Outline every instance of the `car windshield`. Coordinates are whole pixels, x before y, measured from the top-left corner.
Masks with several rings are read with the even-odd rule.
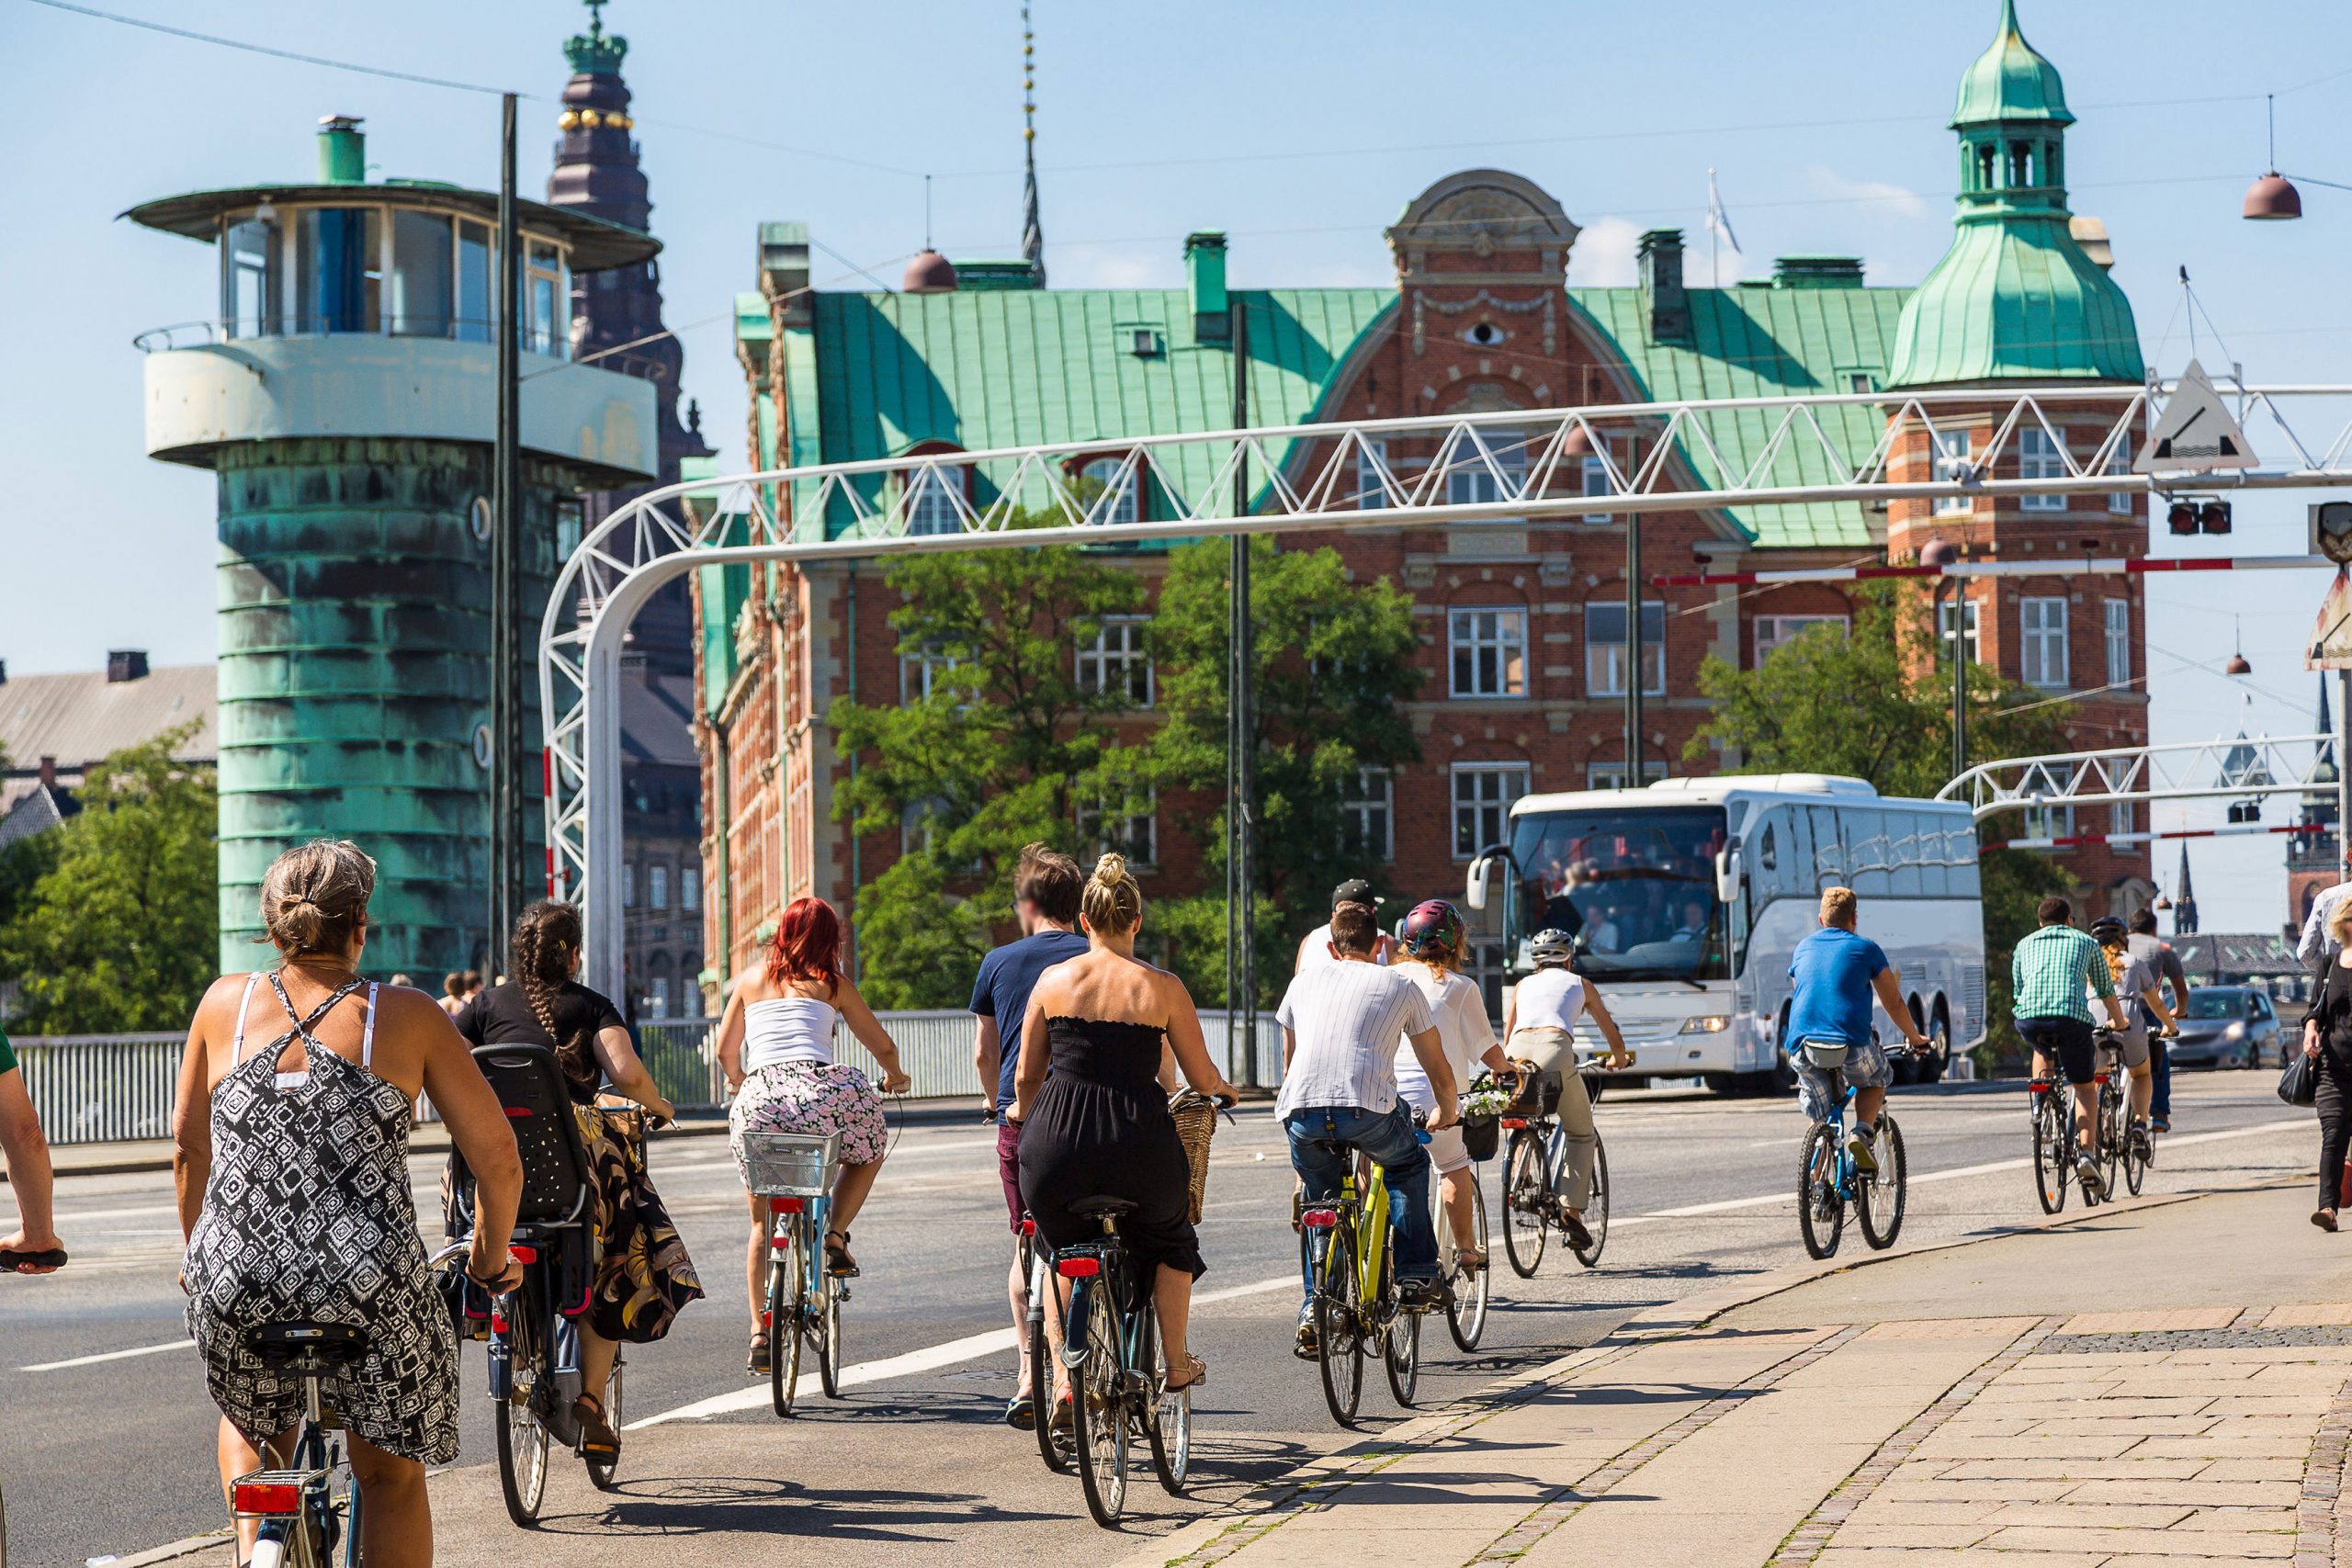
[[[2208,988],[2192,992],[2188,999],[2186,1017],[2194,1020],[2234,1020],[2250,1016],[2252,1010],[2249,998],[2244,992]]]
[[[1520,879],[1518,968],[1528,967],[1524,938],[1548,927],[1565,931],[1577,942],[1579,972],[1604,979],[1719,979],[1728,974],[1714,882],[1714,858],[1726,840],[1726,815],[1719,806],[1657,808],[1600,807],[1524,815],[1515,820],[1511,850]]]

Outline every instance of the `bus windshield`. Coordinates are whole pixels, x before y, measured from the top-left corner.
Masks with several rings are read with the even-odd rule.
[[[1726,942],[1714,879],[1714,858],[1726,842],[1726,814],[1721,807],[1601,807],[1523,815],[1514,820],[1511,848],[1519,880],[1513,967],[1527,970],[1526,941],[1546,928],[1566,931],[1577,943],[1578,971],[1598,979],[1694,980],[1727,978]]]

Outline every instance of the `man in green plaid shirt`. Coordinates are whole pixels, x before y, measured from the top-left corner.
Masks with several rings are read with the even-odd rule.
[[[2034,1050],[2034,1077],[2046,1077],[2054,1056],[2073,1086],[2079,1139],[2077,1174],[2087,1197],[2096,1200],[2105,1193],[2094,1156],[2097,1101],[2094,1029],[2088,1001],[2094,994],[2102,1000],[2111,1027],[2120,1033],[2127,1026],[2104,952],[2093,938],[2071,925],[2072,908],[2067,899],[2045,897],[2037,908],[2039,930],[2017,942],[2012,959],[2013,1020],[2019,1034]]]

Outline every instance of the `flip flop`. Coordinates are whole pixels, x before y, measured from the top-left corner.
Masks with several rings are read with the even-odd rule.
[[[1034,1430],[1035,1424],[1035,1406],[1034,1398],[1028,1394],[1020,1394],[1008,1401],[1005,1412],[1006,1424],[1016,1430],[1026,1432]]]
[[[16,1249],[0,1249],[0,1272],[16,1272],[23,1269],[51,1270],[63,1268],[69,1261],[68,1252],[62,1247],[38,1251],[29,1251]]]

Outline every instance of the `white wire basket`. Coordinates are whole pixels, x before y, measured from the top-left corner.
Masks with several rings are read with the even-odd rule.
[[[747,1133],[742,1135],[743,1161],[748,1190],[756,1196],[819,1198],[830,1192],[839,1156],[840,1134],[820,1135],[777,1133]]]

